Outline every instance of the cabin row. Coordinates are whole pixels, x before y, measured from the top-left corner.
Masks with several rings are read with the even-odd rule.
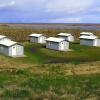
[[[99,47],[100,45],[100,39],[92,33],[88,32],[84,32],[80,33],[80,45],[94,46],[95,46]]]
[[[51,37],[47,38],[46,36],[42,34],[38,34],[34,33],[35,34],[30,34],[29,36],[30,42],[35,43],[46,43],[46,48],[57,50],[62,51],[68,51],[69,49],[69,42],[73,42],[75,40],[73,35],[69,33],[59,33],[57,37]],[[0,35],[0,53],[4,54],[8,56],[16,57],[20,57],[24,55],[24,46],[21,44],[17,42],[13,41],[9,38],[6,36]],[[96,46],[98,46],[99,48],[100,44],[100,39],[92,33],[87,32],[83,32],[81,33],[80,34],[80,38],[79,36],[80,41],[80,45]]]
[[[20,57],[24,55],[24,46],[21,44],[17,42],[13,41],[6,36],[0,35],[0,53],[4,54],[8,56],[15,57]]]
[[[31,34],[29,35],[30,41],[30,42],[35,43],[46,43],[46,48],[52,49],[56,50],[65,51],[69,50],[69,42],[73,42],[74,40],[74,36],[72,34],[68,33],[62,33],[58,34],[58,37],[51,37],[47,38],[46,36],[42,34],[38,34],[34,33],[35,34]]]
[[[46,36],[42,34],[38,34],[34,33],[35,34],[30,34],[29,37],[30,38],[30,42],[37,43],[46,43],[46,48],[52,49],[56,50],[65,51],[69,50],[69,42],[73,42],[75,40],[73,35],[69,33],[59,33],[57,37],[51,37],[47,38]],[[80,41],[80,45],[97,46],[100,46],[100,39],[97,39],[99,38],[92,33],[88,32],[83,32],[81,33],[80,34],[80,38],[79,36]]]

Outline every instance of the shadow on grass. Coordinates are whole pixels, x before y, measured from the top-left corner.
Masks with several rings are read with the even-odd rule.
[[[42,45],[41,48],[46,48],[46,45]]]
[[[100,60],[100,57],[96,55],[99,55],[99,52],[98,52],[100,49],[98,48],[94,48],[85,46],[81,46],[80,47],[79,42],[75,42],[70,44],[71,48],[75,51],[63,52],[57,51],[46,49],[46,46],[43,44],[31,44],[27,45],[25,50],[27,53],[28,58],[32,58],[29,60],[32,60],[32,62],[36,61],[43,64],[58,63],[70,63],[78,65],[79,64],[87,62],[98,61]]]

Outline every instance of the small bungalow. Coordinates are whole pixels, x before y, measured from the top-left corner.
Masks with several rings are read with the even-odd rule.
[[[68,33],[59,33],[58,36],[60,38],[62,38],[70,42],[73,42],[74,40],[74,36],[72,34]]]
[[[31,34],[29,35],[30,41],[30,42],[35,43],[46,43],[45,38],[46,40],[46,36],[42,34],[38,34],[34,33],[35,34]]]
[[[90,32],[81,32],[80,35],[81,37],[82,35],[89,36],[94,36],[94,34]]]
[[[83,35],[81,36],[80,37],[80,45],[84,45],[93,46],[97,46],[97,38],[98,40],[97,36],[92,36],[94,35],[90,36],[87,36]]]
[[[0,35],[0,42],[6,41],[7,40],[11,40],[8,38],[6,37],[8,36]]]
[[[4,54],[8,56],[17,57],[17,56],[20,57],[24,55],[24,46],[23,45],[13,41],[9,40],[1,42],[0,43],[0,53]]]
[[[69,42],[67,40],[60,38],[52,37],[48,37],[50,38],[46,39],[46,48],[52,49],[56,50],[65,51],[69,50]]]

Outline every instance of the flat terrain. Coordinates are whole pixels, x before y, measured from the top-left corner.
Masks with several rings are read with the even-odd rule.
[[[36,67],[38,67],[42,70],[37,70],[41,72],[38,73],[34,73],[34,67],[29,70],[30,69],[23,69],[17,70],[13,69],[12,71],[8,70],[2,71],[0,73],[0,100],[100,100],[100,74],[84,75],[75,75],[67,76],[65,73],[64,69],[60,66],[51,66],[47,67],[43,66],[44,67],[38,66]],[[45,68],[46,70],[47,68],[46,72],[42,72]],[[48,73],[45,73],[47,72],[48,70]]]
[[[73,24],[69,23],[64,23],[66,24],[62,23],[0,23],[0,25],[4,25],[17,26],[25,26],[23,25],[27,26],[40,25],[55,25],[53,26],[57,25],[70,26],[100,26],[100,24],[88,24],[90,23],[83,24],[79,23],[81,24],[76,23],[78,24],[71,23]]]
[[[6,35],[13,40],[24,43],[25,49],[25,53],[26,57],[18,58],[13,58],[0,54],[0,100],[100,100],[100,48],[98,47],[84,46],[80,46],[78,36],[79,38],[79,33],[83,31],[88,31],[86,30],[76,29],[45,29],[19,28],[13,28],[7,27],[10,25],[4,25],[4,27],[0,29],[0,34]],[[72,33],[75,37],[77,41],[73,43],[70,43],[70,47],[71,51],[65,52],[50,50],[45,48],[45,45],[37,44],[33,44],[28,42],[29,39],[28,36],[31,32],[43,33],[47,35],[48,37],[51,36],[56,36],[60,32],[68,32]],[[92,32],[99,36],[100,36],[100,30],[88,30],[90,32]],[[13,25],[15,24],[10,24]]]
[[[81,46],[80,46],[79,42],[74,42],[76,43],[70,43],[70,49],[71,51],[62,52],[64,51],[58,51],[47,49],[46,49],[45,45],[37,44],[26,43],[25,46],[26,44],[26,49],[25,47],[27,57],[28,57],[29,57],[30,61],[34,62],[47,64],[50,63],[74,63],[76,64],[81,63],[94,61],[98,61],[100,60],[100,56],[97,55],[100,55],[100,48],[98,47]],[[27,59],[29,59],[27,58],[25,58]]]
[[[17,61],[19,62],[32,63],[32,65],[34,61],[34,64],[48,64],[63,63],[81,64],[82,63],[89,62],[100,61],[100,55],[99,57],[100,53],[100,49],[99,47],[85,46],[80,46],[79,42],[71,43],[70,44],[70,51],[65,51],[67,52],[52,50],[48,49],[45,47],[45,43],[44,45],[40,44],[36,44],[27,42],[24,43],[25,49],[25,53],[26,57],[18,58],[12,58],[8,57],[6,58],[12,61],[13,61],[13,60],[17,62]]]
[[[72,43],[70,45],[70,49],[72,49],[72,51],[64,52],[57,51],[46,49],[44,45],[38,44],[34,44],[27,42],[24,43],[25,47],[25,53],[26,57],[22,58],[13,58],[2,55],[0,55],[0,100],[99,100],[100,98],[100,56],[97,55],[100,55],[100,48],[96,47],[80,46],[78,42]]]

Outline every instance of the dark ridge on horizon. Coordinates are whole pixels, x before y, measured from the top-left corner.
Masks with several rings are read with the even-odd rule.
[[[15,22],[8,22],[10,23],[6,22],[8,23],[4,22],[0,22],[0,24],[100,24],[100,23],[37,23],[39,22],[35,23],[34,22],[32,23],[25,23],[27,22],[23,23],[17,22],[19,23]]]

